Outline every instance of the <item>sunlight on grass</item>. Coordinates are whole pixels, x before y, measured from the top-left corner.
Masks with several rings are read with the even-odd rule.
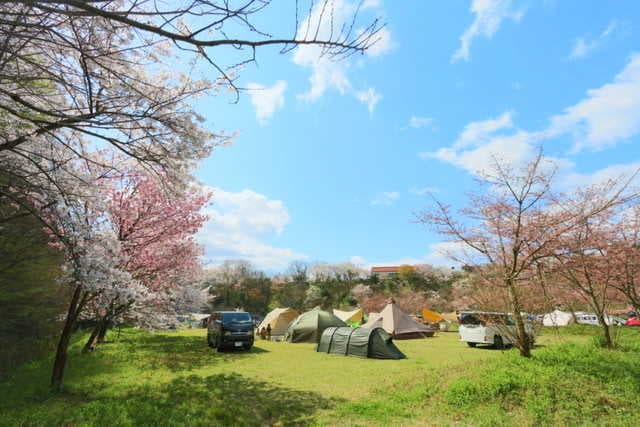
[[[631,361],[638,351],[638,334],[627,340],[626,351],[608,352],[590,347],[592,338],[548,331],[541,339],[533,360],[521,360],[514,351],[499,351],[483,348],[472,349],[459,342],[456,333],[442,333],[432,339],[395,341],[408,358],[404,360],[375,360],[315,353],[313,344],[291,344],[258,340],[252,351],[217,353],[206,346],[204,330],[152,333],[126,329],[91,354],[79,355],[83,336],[78,336],[72,347],[65,392],[55,395],[48,392],[49,360],[30,363],[0,386],[2,425],[196,425],[335,424],[337,420],[346,425],[418,425],[459,422],[466,424],[504,424],[517,419],[525,423],[558,421],[548,414],[551,410],[569,420],[580,422],[580,405],[585,405],[589,417],[626,421],[631,395],[640,391],[637,379],[629,379],[630,374],[640,375],[638,364]],[[592,397],[584,398],[577,392],[567,393],[578,404],[556,399],[556,387],[569,388],[574,381]]]

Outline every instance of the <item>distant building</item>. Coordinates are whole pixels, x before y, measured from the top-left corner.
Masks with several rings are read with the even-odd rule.
[[[400,270],[400,266],[386,266],[382,267],[371,267],[371,276],[375,276],[379,279],[383,279],[393,277],[397,277]]]

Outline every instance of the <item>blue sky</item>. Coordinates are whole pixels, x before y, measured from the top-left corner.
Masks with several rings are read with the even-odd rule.
[[[467,194],[475,190],[474,177],[493,154],[516,163],[526,161],[539,145],[559,163],[558,189],[568,189],[632,171],[640,165],[640,49],[640,1],[595,2],[553,1],[484,0],[445,2],[367,0],[364,18],[380,16],[388,23],[381,40],[369,54],[355,56],[339,64],[316,59],[311,48],[280,56],[276,49],[258,50],[257,62],[240,71],[239,85],[253,90],[242,93],[237,104],[230,94],[200,99],[195,107],[207,118],[206,126],[214,131],[239,132],[232,145],[217,149],[201,166],[196,176],[215,191],[208,224],[200,234],[208,262],[242,258],[270,271],[283,270],[291,260],[334,262],[352,261],[364,267],[405,262],[450,265],[440,251],[445,248],[439,236],[415,222],[414,214],[428,205],[425,190],[453,206],[464,206]],[[287,10],[272,9],[265,15],[263,25],[275,29],[292,20]],[[333,0],[337,16],[351,8],[348,0]]]

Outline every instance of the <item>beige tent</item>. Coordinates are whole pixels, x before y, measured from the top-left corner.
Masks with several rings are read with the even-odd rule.
[[[441,316],[446,320],[452,322],[457,322],[458,320],[458,314],[455,312],[451,312],[449,313],[442,313]]]
[[[267,314],[264,319],[259,325],[258,330],[269,325],[271,326],[271,336],[280,336],[285,334],[290,323],[300,314],[297,310],[289,308],[276,308]]]
[[[364,313],[361,308],[357,308],[357,309],[349,311],[333,310],[334,315],[342,320],[347,324],[354,323],[360,323],[363,321]]]
[[[370,314],[369,321],[362,327],[369,328],[373,328],[380,327],[397,339],[405,339],[427,337],[433,336],[435,330],[425,325],[414,320],[400,309],[394,302],[390,302],[377,316],[374,313]]]

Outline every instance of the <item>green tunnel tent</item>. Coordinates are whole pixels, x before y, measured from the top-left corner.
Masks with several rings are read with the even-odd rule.
[[[391,335],[381,328],[375,328],[371,329],[363,328],[339,327],[329,327],[323,331],[319,344],[315,350],[318,352],[357,357],[383,359],[402,359],[407,357],[394,345]]]
[[[318,343],[324,330],[329,327],[347,327],[345,323],[331,312],[318,309],[315,309],[304,313],[297,317],[290,325],[285,336],[285,340],[293,343],[308,342],[313,342]]]

